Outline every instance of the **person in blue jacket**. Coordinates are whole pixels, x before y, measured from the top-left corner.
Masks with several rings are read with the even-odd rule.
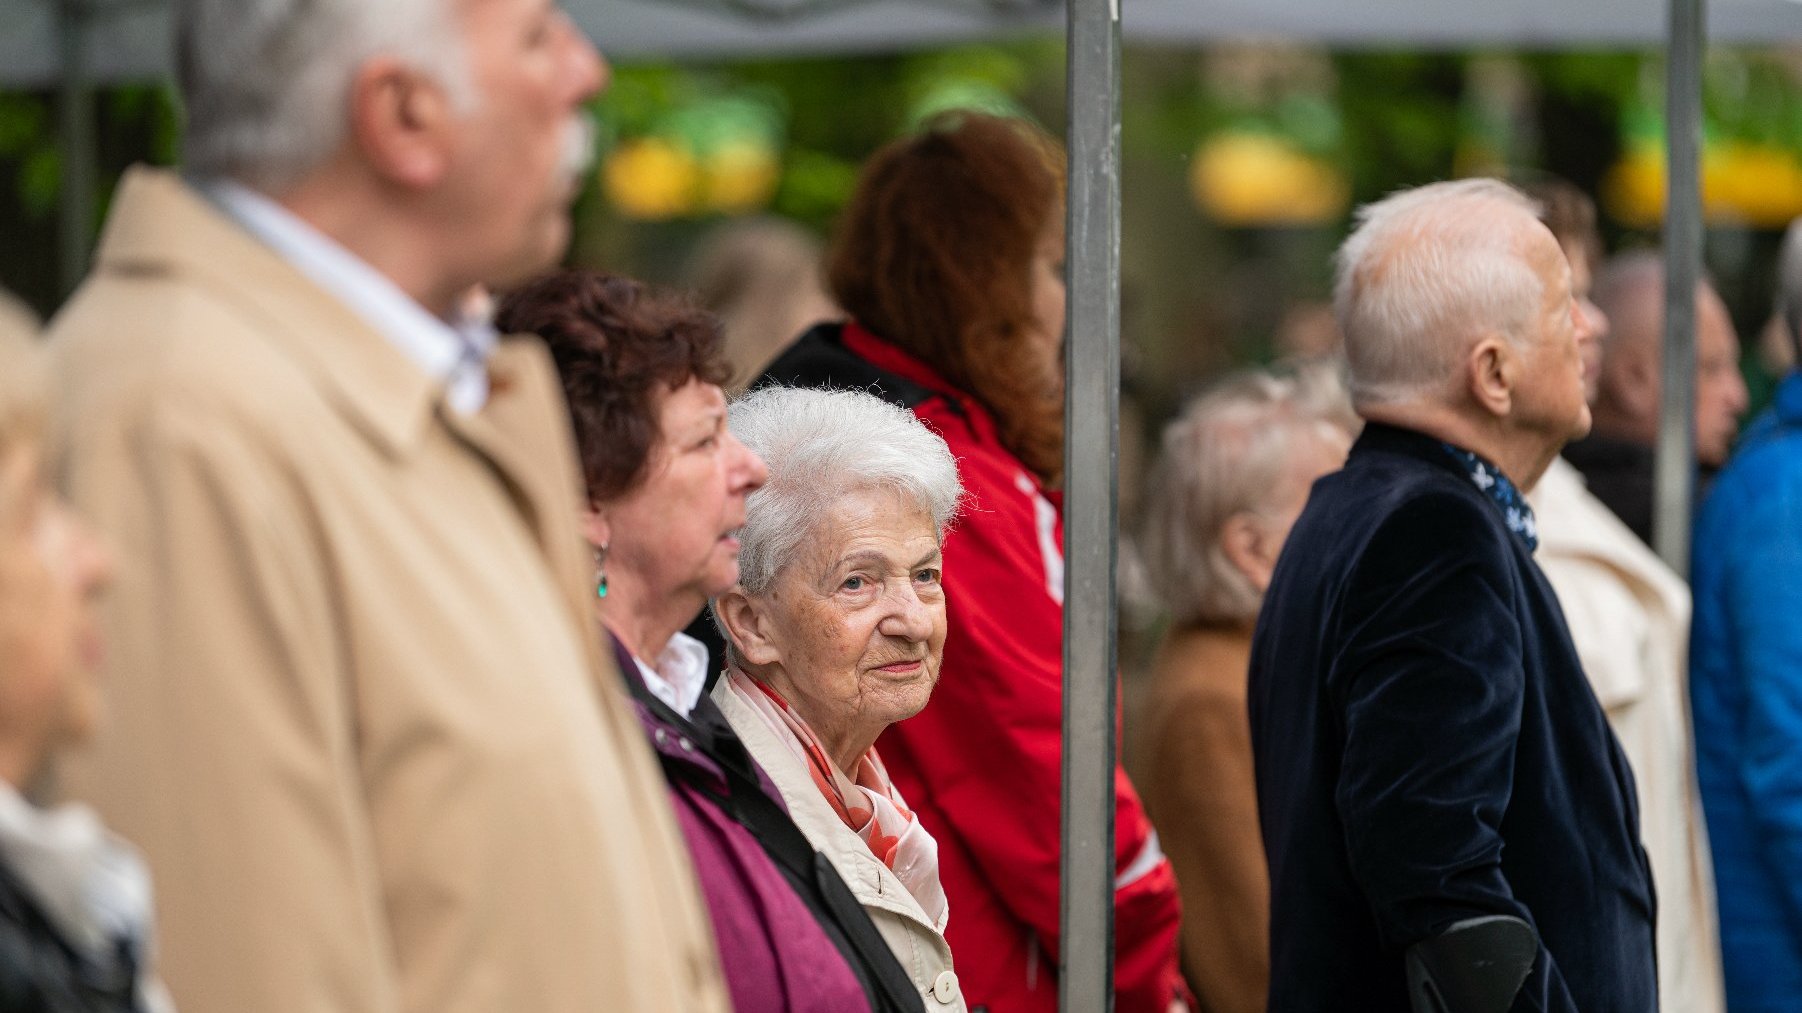
[[[1714,860],[1728,1008],[1735,1013],[1802,1010],[1802,372],[1791,372],[1778,387],[1773,407],[1753,424],[1700,510],[1695,532],[1692,574],[1695,609],[1691,643],[1691,695],[1699,780]],[[1787,233],[1780,263],[1778,311],[1792,343],[1802,334],[1802,223],[1800,219]]]
[[[1253,641],[1249,706],[1260,814],[1272,882],[1270,1013],[1530,1011],[1656,1013],[1653,881],[1639,838],[1634,779],[1582,669],[1554,593],[1532,558],[1538,529],[1524,497],[1567,441],[1588,429],[1579,348],[1595,331],[1572,297],[1569,264],[1530,200],[1502,182],[1478,179],[1420,186],[1367,207],[1339,254],[1336,307],[1344,334],[1354,405],[1368,423],[1342,470],[1318,481],[1280,556]]]

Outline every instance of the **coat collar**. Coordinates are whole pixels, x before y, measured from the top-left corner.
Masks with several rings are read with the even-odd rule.
[[[1479,454],[1416,431],[1369,421],[1352,450],[1353,457],[1373,452],[1397,454],[1449,470],[1471,485],[1494,507],[1507,528],[1522,541],[1530,552],[1538,545],[1537,519],[1525,498],[1513,483],[1497,466]]]
[[[942,936],[943,926],[935,924],[900,880],[833,811],[799,759],[776,736],[765,721],[734,697],[727,680],[719,680],[712,697],[753,760],[763,769],[780,794],[794,822],[818,852],[826,856],[863,906],[890,911]]]
[[[123,275],[174,275],[187,278],[258,319],[263,326],[245,329],[245,340],[267,340],[300,364],[366,434],[392,456],[405,456],[419,445],[443,393],[441,386],[359,317],[222,214],[172,171],[135,167],[126,174],[100,244],[97,260],[99,272]]]
[[[1582,472],[1561,457],[1555,459],[1528,498],[1541,515],[1551,521],[1542,544],[1540,559],[1573,558],[1589,559],[1609,568],[1623,581],[1643,587],[1645,596],[1657,599],[1670,617],[1687,623],[1690,609],[1690,593],[1683,581],[1624,524],[1608,507],[1588,491]]]

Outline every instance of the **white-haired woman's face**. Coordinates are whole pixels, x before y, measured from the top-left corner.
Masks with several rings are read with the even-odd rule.
[[[727,621],[740,657],[789,701],[841,764],[865,751],[886,726],[923,710],[938,678],[947,628],[939,535],[928,510],[903,492],[869,488],[840,496],[813,527],[797,555],[780,570],[764,593],[727,608]]]

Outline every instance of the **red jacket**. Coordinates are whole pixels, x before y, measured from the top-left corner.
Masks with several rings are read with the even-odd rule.
[[[1049,1013],[1057,1008],[1061,781],[1063,560],[1061,497],[1047,491],[1000,442],[993,418],[985,409],[896,347],[849,323],[842,330],[843,347],[879,370],[941,394],[919,402],[914,413],[944,438],[957,459],[967,497],[964,511],[945,541],[944,572],[949,628],[940,680],[925,711],[888,729],[878,744],[892,777],[939,844],[941,878],[951,906],[947,937],[968,1004],[997,1013]],[[1178,961],[1179,900],[1173,875],[1125,772],[1116,764],[1116,1008],[1123,1013],[1164,1013],[1182,987]]]

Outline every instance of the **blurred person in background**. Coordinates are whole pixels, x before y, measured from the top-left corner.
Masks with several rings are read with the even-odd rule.
[[[1584,475],[1590,490],[1650,546],[1655,535],[1653,500],[1654,462],[1662,409],[1662,348],[1664,337],[1664,264],[1658,251],[1639,251],[1614,257],[1596,279],[1593,300],[1610,322],[1601,346],[1601,362],[1593,405],[1595,423],[1592,435],[1567,447],[1564,457]],[[1728,309],[1707,279],[1699,281],[1696,295],[1695,452],[1699,473],[1697,502],[1702,502],[1713,475],[1725,464],[1749,399],[1739,368],[1739,343]]]
[[[842,319],[843,314],[824,290],[821,243],[801,226],[780,218],[764,217],[724,223],[704,236],[684,271],[684,282],[693,289],[702,305],[720,315],[725,333],[724,354],[731,372],[725,386],[729,393],[741,390],[757,377],[795,336],[822,321]]]
[[[111,579],[111,557],[49,485],[50,462],[44,440],[47,406],[40,350],[33,335],[0,332],[0,1012],[15,1013],[160,1013],[172,1007],[153,974],[153,917],[149,873],[136,850],[107,831],[91,811],[77,804],[42,809],[30,799],[47,779],[57,754],[81,745],[95,735],[102,711],[96,670],[103,650],[95,601]]]
[[[907,411],[866,393],[772,387],[756,392],[732,406],[730,427],[769,464],[769,481],[748,503],[739,585],[717,598],[713,611],[730,643],[728,668],[713,696],[752,755],[769,773],[796,823],[851,887],[914,984],[915,1009],[961,1011],[969,1008],[943,934],[949,915],[936,842],[898,789],[875,745],[884,730],[919,714],[938,683],[947,630],[941,547],[962,495],[957,466],[944,442]]]
[[[1659,908],[1657,929],[1659,993],[1663,1010],[1718,1013],[1723,1006],[1714,888],[1693,759],[1687,683],[1690,594],[1684,582],[1604,504],[1587,490],[1582,474],[1561,457],[1554,459],[1527,498],[1537,519],[1540,544],[1535,558],[1557,595],[1582,666],[1634,771],[1641,816],[1641,837],[1651,864]],[[1585,395],[1592,402],[1608,320],[1589,298],[1589,283],[1602,251],[1593,202],[1568,182],[1546,181],[1528,191],[1541,200],[1543,221],[1559,241],[1571,265],[1572,291],[1595,336],[1584,344]]]
[[[71,769],[68,783],[145,849],[161,892],[167,982],[189,1013],[444,1013],[723,1010],[727,1004],[710,930],[656,764],[595,631],[575,500],[579,482],[554,368],[536,339],[505,340],[465,311],[474,287],[510,285],[554,263],[569,237],[568,207],[589,152],[582,105],[604,85],[606,65],[564,13],[545,0],[182,0],[174,10],[186,171],[133,170],[122,182],[93,273],[52,327],[73,498],[121,554],[120,577],[104,611],[117,722],[90,763]]]
[[[781,807],[778,794],[708,694],[717,671],[708,667],[707,649],[680,629],[738,579],[736,530],[744,524],[746,497],[765,481],[766,466],[727,429],[720,323],[713,315],[633,280],[590,271],[564,271],[532,282],[505,297],[496,322],[508,332],[537,334],[547,342],[563,382],[587,488],[583,529],[595,557],[594,612],[608,636],[641,721],[663,765],[673,805],[699,875],[736,1011],[918,1010],[918,994],[842,880],[822,881],[811,846],[790,853],[783,845],[805,839]]]
[[[1260,816],[1271,879],[1271,1013],[1473,1009],[1653,1013],[1657,1008],[1653,883],[1641,845],[1632,773],[1585,678],[1554,593],[1533,561],[1540,526],[1524,498],[1566,442],[1588,430],[1580,350],[1595,324],[1574,299],[1567,259],[1528,197],[1496,180],[1470,179],[1402,191],[1363,209],[1337,256],[1336,291],[1354,406],[1367,421],[1342,470],[1317,482],[1283,549],[1259,614],[1250,663],[1249,704]],[[1429,985],[1442,993],[1441,1006],[1422,998]]]
[[[1327,384],[1309,387],[1290,377],[1257,370],[1228,379],[1196,400],[1164,433],[1162,450],[1150,490],[1144,546],[1153,584],[1170,611],[1171,621],[1157,652],[1132,771],[1176,874],[1183,902],[1183,966],[1202,1009],[1215,1013],[1262,1013],[1268,985],[1269,879],[1259,832],[1247,702],[1247,671],[1257,611],[1284,541],[1315,480],[1343,465],[1352,435],[1335,420],[1341,409],[1313,398],[1332,395]],[[1330,365],[1310,368],[1332,380]]]
[[[869,389],[915,413],[949,443],[971,503],[963,521],[946,539],[945,589],[951,636],[945,652],[945,680],[922,715],[893,727],[881,741],[891,774],[940,845],[942,881],[955,911],[948,935],[969,1002],[998,1013],[1053,1010],[1057,1006],[1062,738],[1062,536],[1064,252],[1063,154],[1052,139],[1021,121],[963,112],[941,115],[917,134],[887,146],[867,163],[829,253],[828,286],[851,320],[812,329],[782,354],[759,382]],[[1180,907],[1173,876],[1130,781],[1116,767],[1115,1000],[1122,1013],[1162,1013],[1183,990],[1176,949]]]
[[[1713,856],[1728,1007],[1737,1013],[1772,1013],[1802,1008],[1802,832],[1802,626],[1796,619],[1802,612],[1802,373],[1792,371],[1781,381],[1772,407],[1753,423],[1698,514],[1692,575],[1696,614],[1690,644],[1691,698],[1700,784]],[[1793,350],[1802,346],[1802,223],[1788,227],[1779,261],[1778,306]]]

